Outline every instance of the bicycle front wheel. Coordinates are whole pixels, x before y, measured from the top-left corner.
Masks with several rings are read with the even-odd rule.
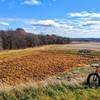
[[[99,73],[92,73],[88,75],[87,80],[87,85],[91,88],[95,88],[99,86],[100,84],[100,78],[98,74]]]

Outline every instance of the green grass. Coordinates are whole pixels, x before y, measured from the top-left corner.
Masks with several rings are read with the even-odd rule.
[[[0,100],[100,100],[100,88],[96,89],[92,89],[88,88],[87,89],[80,87],[74,87],[66,86],[66,84],[63,84],[63,83],[59,85],[50,86],[42,88],[35,89],[33,88],[26,89],[20,90],[14,89],[7,92],[7,91],[0,92]]]
[[[100,51],[92,51],[92,54],[90,55],[96,56],[100,56]]]

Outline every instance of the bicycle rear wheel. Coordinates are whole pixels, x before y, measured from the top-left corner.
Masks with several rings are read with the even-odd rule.
[[[87,85],[91,88],[97,88],[100,84],[100,78],[98,74],[99,73],[92,73],[88,75],[87,80]]]

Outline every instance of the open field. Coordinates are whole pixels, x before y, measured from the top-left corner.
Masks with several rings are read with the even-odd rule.
[[[86,64],[90,64],[93,60],[94,59],[91,57],[86,57],[80,56],[77,52],[77,50],[84,48],[93,50],[92,54],[90,55],[92,56],[99,61],[100,61],[100,50],[99,52],[100,43],[83,43],[82,44],[78,44],[58,45],[52,45],[26,49],[16,50],[11,50],[1,51],[0,54],[0,89],[1,91],[5,91],[9,90],[11,92],[0,92],[0,96],[1,100],[5,100],[7,99],[3,99],[8,97],[11,98],[7,100],[15,100],[19,99],[23,100],[21,97],[21,94],[25,99],[24,100],[33,100],[32,98],[36,99],[37,100],[62,100],[60,99],[67,100],[63,98],[65,97],[68,98],[72,96],[74,98],[70,100],[81,100],[82,96],[85,96],[85,93],[88,95],[92,97],[97,98],[96,100],[100,100],[98,99],[100,96],[95,95],[97,94],[95,93],[100,93],[100,90],[84,89],[81,84],[85,82],[88,74],[92,69]],[[88,96],[87,96],[82,100],[88,100]],[[22,91],[18,89],[22,87]],[[30,87],[35,87],[31,90]],[[75,91],[75,86],[77,86],[77,88]],[[90,93],[92,93],[93,91],[94,95]],[[17,92],[16,88],[17,89],[19,90]],[[84,93],[83,92],[84,90],[86,92]],[[23,91],[23,87],[25,88]],[[79,95],[79,99],[77,99],[78,97]],[[43,98],[45,99],[40,99]]]
[[[53,45],[33,48],[26,49],[22,50],[17,50],[5,51],[0,53],[0,82],[1,86],[2,84],[6,86],[7,85],[15,86],[15,85],[32,81],[40,81],[45,79],[53,75],[55,75],[69,70],[73,68],[73,67],[77,67],[83,64],[89,64],[91,62],[92,58],[87,57],[83,57],[74,52],[71,47],[71,49],[73,52],[74,53],[72,53],[66,49],[70,48],[67,46],[71,46],[74,45],[75,44],[71,44],[67,45]],[[85,44],[80,44],[80,49],[83,45],[83,48]],[[100,59],[99,55],[98,58],[99,59]],[[79,45],[78,43],[77,45]]]
[[[77,43],[67,44],[68,45],[64,44],[66,45],[60,45],[50,46],[49,50],[50,49],[55,50],[55,49],[59,50],[57,49],[62,50],[75,50],[84,49],[88,49],[98,51],[100,51],[100,43],[92,42],[88,42],[84,43],[84,42],[79,43],[75,42]]]

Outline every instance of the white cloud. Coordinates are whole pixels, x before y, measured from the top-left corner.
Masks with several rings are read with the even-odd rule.
[[[58,26],[58,23],[54,22],[56,21],[50,20],[37,20],[39,21],[35,21],[31,22],[32,25],[37,26]]]
[[[100,19],[100,13],[89,12],[83,11],[82,12],[78,13],[80,12],[76,13],[70,13],[69,15],[72,17],[99,17]]]
[[[75,12],[77,13],[73,12],[75,13],[72,12],[67,14],[67,18],[69,18],[65,21],[68,22],[69,25],[74,26],[70,29],[66,29],[68,30],[65,29],[65,31],[68,33],[66,35],[68,36],[69,34],[69,37],[85,37],[83,38],[90,37],[96,37],[100,38],[100,13],[95,12],[91,12],[84,11],[80,12]]]
[[[39,5],[40,3],[40,1],[38,0],[26,0],[22,3],[29,5]]]
[[[51,27],[60,27],[69,28],[73,27],[64,23],[60,23],[54,20],[36,20],[38,21],[33,21],[29,23],[34,26],[38,26]]]
[[[94,12],[92,13],[86,12],[85,10],[84,14],[82,11],[80,14],[78,13],[75,15],[71,15],[76,13],[71,13],[66,15],[70,15],[66,18],[58,19],[54,18],[56,19],[43,19],[45,20],[37,19],[28,19],[26,18],[27,19],[19,18],[0,18],[0,22],[16,22],[21,23],[26,26],[23,26],[25,30],[30,31],[28,32],[38,33],[42,33],[40,32],[47,34],[54,34],[70,37],[100,37],[100,20],[99,13]],[[20,28],[20,23],[19,26]],[[10,27],[12,27],[11,25]]]
[[[86,26],[91,25],[100,25],[100,21],[94,20],[88,20],[90,21],[82,22],[80,23],[83,25],[88,25]]]
[[[100,13],[92,12],[91,13],[89,12],[83,11],[79,13],[71,13],[66,15],[69,15],[70,18],[73,18],[69,20],[72,22],[70,23],[77,27],[83,29],[83,27],[85,31],[85,29],[89,29],[93,28],[93,26],[96,28],[95,26],[99,26],[100,28]]]
[[[0,22],[0,25],[9,26],[9,23],[5,22]]]

